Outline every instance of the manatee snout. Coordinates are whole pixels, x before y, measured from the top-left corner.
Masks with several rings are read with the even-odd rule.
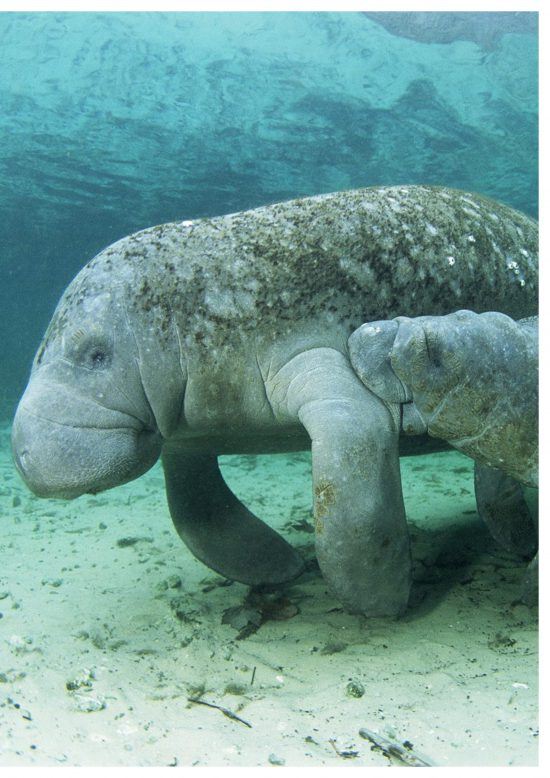
[[[392,320],[375,321],[363,325],[349,337],[348,346],[352,365],[364,384],[387,404],[401,404],[401,428],[404,433],[414,435],[426,433],[430,424],[434,423],[432,412],[438,408],[458,381],[473,346],[464,342],[464,327],[475,314],[469,311],[460,311],[444,317],[423,316],[412,318],[400,316]]]
[[[54,385],[50,387],[30,387],[18,406],[12,429],[12,451],[17,470],[31,491],[38,496],[71,499],[88,492],[100,492],[133,479],[147,471],[160,456],[161,440],[158,432],[144,428],[142,424],[131,416],[99,406],[90,401],[76,397],[71,399]]]
[[[411,389],[408,359],[414,359],[416,364],[425,363],[422,345],[418,339],[418,332],[411,332],[412,320],[405,317],[398,317],[397,319],[376,321],[363,325],[350,336],[348,343],[351,363],[363,383],[382,400],[390,405],[400,404],[400,427],[405,434],[414,435],[424,434],[427,430],[427,424],[412,401],[413,397]],[[400,373],[395,367],[394,360],[404,363],[406,370]]]
[[[356,372],[364,384],[379,397],[387,402],[396,403],[410,402],[411,395],[406,385],[401,381],[392,368],[390,357],[399,329],[398,320],[381,320],[367,323],[358,328],[350,337],[348,341],[348,346],[351,362]]]

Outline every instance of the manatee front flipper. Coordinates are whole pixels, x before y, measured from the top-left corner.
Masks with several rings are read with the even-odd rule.
[[[500,471],[476,462],[474,482],[478,512],[496,541],[509,552],[516,554],[530,560],[536,552],[538,544],[537,529],[525,498],[522,486],[515,480]]]
[[[193,554],[207,566],[226,577],[249,585],[278,584],[291,580],[303,572],[304,564],[297,552],[276,532],[250,512],[234,495],[223,480],[215,455],[190,453],[173,445],[167,444],[162,456],[169,508],[176,530]]]
[[[316,551],[321,571],[330,588],[347,610],[371,616],[394,616],[403,613],[407,605],[411,581],[411,564],[409,540],[401,487],[398,451],[398,424],[386,406],[362,385],[343,354],[333,349],[317,348],[297,355],[266,381],[266,390],[275,414],[280,418],[298,419],[308,432],[312,442],[312,465]]]

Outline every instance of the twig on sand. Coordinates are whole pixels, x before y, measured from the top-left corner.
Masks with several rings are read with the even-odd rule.
[[[336,744],[336,740],[330,737],[329,742],[332,747],[337,755],[342,758],[347,759],[354,758],[358,756],[360,752],[351,749],[347,750],[342,750],[344,751],[339,750]]]
[[[239,722],[250,728],[252,728],[251,724],[237,715],[237,714],[230,710],[226,708],[216,704],[208,702],[204,700],[196,698],[188,697],[188,702],[202,705],[219,710],[227,717],[231,719]]]
[[[403,744],[374,732],[363,726],[359,731],[360,736],[373,744],[372,750],[378,749],[389,759],[396,759],[404,765],[414,767],[428,767],[435,766],[434,762],[426,757],[414,752],[412,745],[409,741],[404,741]]]

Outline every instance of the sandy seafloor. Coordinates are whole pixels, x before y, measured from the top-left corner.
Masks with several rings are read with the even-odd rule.
[[[327,589],[313,560],[306,575],[277,593],[260,595],[241,612],[248,587],[225,581],[192,558],[175,533],[167,509],[160,466],[137,481],[106,493],[69,502],[36,499],[26,490],[10,463],[8,427],[0,429],[0,765],[94,765],[131,766],[206,765],[369,766],[400,765],[358,734],[364,727],[439,765],[536,765],[538,744],[536,611],[518,602],[524,565],[497,548],[476,516],[470,461],[456,452],[402,459],[403,485],[416,565],[413,605],[401,620],[369,619],[344,613]],[[242,499],[314,560],[308,453],[259,457],[226,457],[222,460],[225,477]],[[219,709],[194,702],[190,698],[217,705],[239,718],[232,718]]]

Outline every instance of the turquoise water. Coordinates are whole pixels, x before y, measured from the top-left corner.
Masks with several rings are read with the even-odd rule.
[[[0,765],[270,765],[385,766],[400,763],[359,734],[366,727],[440,765],[534,765],[538,759],[537,613],[519,600],[526,563],[498,547],[476,514],[471,461],[454,451],[401,459],[403,490],[411,535],[414,582],[409,611],[401,620],[370,619],[346,613],[328,590],[314,559],[310,453],[222,457],[223,476],[248,506],[285,535],[307,562],[307,573],[262,601],[252,599],[246,586],[218,577],[194,558],[177,537],[168,512],[159,463],[143,477],[108,492],[71,501],[37,499],[15,473],[9,449],[10,422],[34,355],[60,294],[79,269],[102,248],[126,234],[157,223],[228,213],[299,196],[378,184],[431,183],[480,192],[537,217],[537,14],[207,13],[0,13],[0,216],[4,229],[0,238],[0,477],[0,559]]]
[[[0,18],[0,211],[3,227],[0,250],[2,330],[0,342],[0,415],[9,420],[16,400],[24,386],[30,362],[59,295],[78,269],[104,246],[130,232],[160,222],[232,212],[296,196],[378,184],[433,183],[482,192],[535,216],[537,211],[537,14],[413,14],[307,13],[113,13],[1,13]]]

